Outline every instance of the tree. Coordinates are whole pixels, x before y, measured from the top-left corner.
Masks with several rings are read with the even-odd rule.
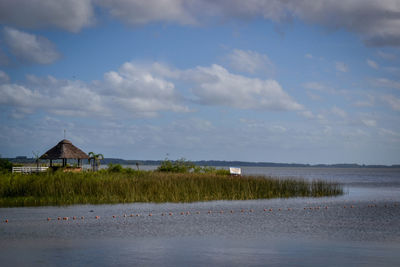
[[[95,154],[94,152],[90,152],[88,153],[89,159],[89,165],[92,161],[92,169],[93,171],[97,171],[99,169],[100,165],[100,161],[104,159],[104,158],[103,154]]]

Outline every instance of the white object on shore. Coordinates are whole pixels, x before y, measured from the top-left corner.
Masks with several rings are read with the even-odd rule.
[[[48,167],[35,167],[37,166],[32,167],[28,166],[29,167],[12,167],[12,173],[32,173],[43,172],[47,171]]]
[[[230,170],[230,174],[233,175],[239,175],[240,177],[241,173],[241,168],[234,167],[230,167],[229,170]]]

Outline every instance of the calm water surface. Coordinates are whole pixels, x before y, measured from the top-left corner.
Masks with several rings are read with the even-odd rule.
[[[250,201],[222,201],[182,204],[138,204],[27,208],[0,208],[0,266],[68,266],[85,265],[108,266],[112,265],[129,266],[148,266],[152,265],[175,266],[198,266],[211,265],[234,266],[339,266],[400,266],[400,169],[266,168],[242,168],[244,174],[258,174],[309,179],[320,179],[344,183],[346,194],[340,197],[279,199]],[[58,221],[56,217],[69,217],[68,221]],[[10,223],[3,222],[6,217]],[[71,220],[74,215],[78,220]]]

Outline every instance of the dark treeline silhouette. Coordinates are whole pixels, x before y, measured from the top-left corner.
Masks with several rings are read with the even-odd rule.
[[[370,165],[346,163],[334,164],[309,164],[287,163],[258,162],[236,161],[207,160],[202,160],[200,161],[189,161],[198,166],[229,167],[235,166],[238,167],[312,167],[347,168],[400,168],[400,164],[392,165]],[[107,165],[107,164],[136,165],[152,165],[156,166],[161,165],[163,160],[128,160],[116,158],[103,158],[100,162]],[[16,157],[18,158],[7,158],[10,162],[18,164],[31,164],[36,162],[34,158]],[[87,164],[85,161],[82,163]],[[173,162],[175,160],[170,160]]]

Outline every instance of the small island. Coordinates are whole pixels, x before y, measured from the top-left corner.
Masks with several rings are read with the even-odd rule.
[[[286,179],[262,176],[231,176],[228,170],[211,167],[200,167],[183,160],[171,161],[166,158],[156,170],[148,171],[125,168],[118,164],[109,164],[108,168],[96,171],[64,172],[62,168],[55,170],[50,169],[46,172],[27,174],[14,173],[3,171],[0,175],[0,207],[34,206],[88,204],[107,204],[145,202],[161,203],[168,202],[173,202],[177,203],[222,200],[244,200],[277,198],[337,196],[343,194],[343,190],[340,184],[323,181],[308,181],[300,179]]]

